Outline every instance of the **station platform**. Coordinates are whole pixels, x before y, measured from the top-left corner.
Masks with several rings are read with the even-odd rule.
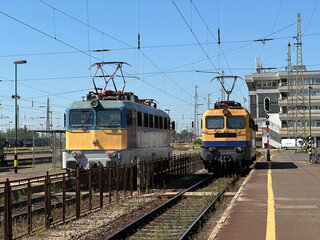
[[[307,160],[309,154],[297,153],[279,153],[275,152],[271,154],[271,161],[267,162],[266,156],[262,156],[256,163],[254,168],[233,200],[233,205],[227,210],[217,226],[210,235],[209,239],[224,240],[236,240],[283,239],[299,239],[308,240],[320,239],[320,166],[310,165]]]
[[[35,167],[33,170],[32,166],[19,166],[18,171],[18,173],[14,173],[14,167],[8,167],[0,168],[0,182],[5,182],[8,177],[9,181],[20,180],[28,178],[37,177],[41,177],[46,175],[46,174],[48,170],[49,174],[64,173],[65,171],[64,169],[56,168],[57,169],[52,168],[52,163],[45,163],[43,164],[39,164],[35,165]]]

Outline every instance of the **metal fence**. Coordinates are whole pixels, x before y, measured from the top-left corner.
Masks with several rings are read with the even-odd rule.
[[[148,161],[139,160],[137,165],[121,165],[85,170],[78,169],[73,172],[59,174],[49,175],[48,172],[45,176],[12,181],[8,179],[4,182],[0,183],[0,236],[4,236],[4,239],[14,239],[24,237],[36,232],[48,229],[52,226],[70,221],[90,212],[97,209],[101,209],[106,205],[124,198],[133,196],[152,188],[161,188],[169,182],[203,168],[201,159],[199,154],[183,154],[163,159]]]

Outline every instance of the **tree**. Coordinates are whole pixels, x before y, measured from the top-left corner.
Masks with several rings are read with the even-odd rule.
[[[19,139],[20,138],[24,139],[28,138],[32,138],[33,136],[33,132],[29,130],[25,127],[26,128],[19,128],[17,134]],[[8,138],[14,138],[15,136],[15,130],[14,128],[7,131],[7,134]],[[39,137],[39,134],[37,133],[35,133],[35,137]]]
[[[202,144],[202,140],[198,138],[194,140],[193,143],[196,144]]]

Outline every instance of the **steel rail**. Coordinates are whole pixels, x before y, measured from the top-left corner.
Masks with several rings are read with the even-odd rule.
[[[200,226],[202,224],[205,222],[205,218],[208,213],[215,209],[215,204],[218,200],[219,202],[222,195],[223,196],[224,194],[230,186],[233,186],[235,182],[239,179],[240,175],[237,175],[232,181],[232,182],[227,185],[215,198],[210,204],[198,217],[185,232],[179,239],[180,240],[191,239],[192,236]]]
[[[179,193],[169,200],[158,207],[154,209],[138,219],[129,224],[115,233],[104,239],[107,240],[112,240],[125,239],[129,236],[133,234],[140,228],[141,228],[146,225],[158,216],[159,216],[159,214],[163,212],[169,208],[173,205],[174,205],[182,199],[182,197],[186,192],[194,190],[213,178],[213,176],[209,176],[196,184],[185,190]]]

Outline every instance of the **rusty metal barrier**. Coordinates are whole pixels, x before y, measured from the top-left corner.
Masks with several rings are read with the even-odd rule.
[[[9,240],[24,237],[41,230],[46,229],[58,224],[65,223],[97,209],[102,209],[105,205],[126,197],[129,190],[131,198],[135,190],[142,193],[151,188],[161,188],[169,182],[203,168],[199,154],[178,155],[157,160],[145,161],[142,159],[138,166],[134,166],[132,160],[130,164],[120,165],[84,170],[77,169],[76,171],[50,175],[48,171],[44,176],[12,181],[8,179],[4,182],[0,182],[0,200],[3,199],[4,206],[0,206],[0,219],[3,223],[0,229],[0,236],[3,236],[5,240]],[[137,179],[140,178],[140,189],[138,189]],[[140,171],[136,170],[140,167]]]

